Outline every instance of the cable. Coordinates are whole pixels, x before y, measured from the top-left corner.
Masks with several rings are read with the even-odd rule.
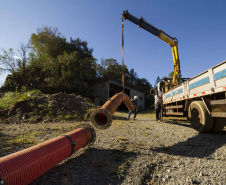
[[[124,20],[122,17],[122,79],[123,93],[124,91]]]

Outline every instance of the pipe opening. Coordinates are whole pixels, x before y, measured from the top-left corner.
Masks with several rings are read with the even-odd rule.
[[[94,118],[96,123],[99,125],[103,125],[107,124],[108,121],[106,115],[102,113],[97,113]]]

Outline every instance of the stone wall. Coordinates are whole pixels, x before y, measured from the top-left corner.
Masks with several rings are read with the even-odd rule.
[[[100,105],[101,102],[104,103],[109,99],[109,81],[104,81],[104,82],[93,84],[89,87],[89,95],[90,97],[94,97],[94,104],[96,105]]]

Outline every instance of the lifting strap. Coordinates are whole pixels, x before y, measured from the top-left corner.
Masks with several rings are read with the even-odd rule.
[[[71,137],[67,135],[62,135],[65,136],[67,139],[68,137],[69,142],[70,141],[72,149],[71,148],[71,152],[69,156],[70,157],[74,152],[74,148],[76,145],[76,144]]]
[[[124,91],[124,20],[122,17],[122,79],[123,93]]]

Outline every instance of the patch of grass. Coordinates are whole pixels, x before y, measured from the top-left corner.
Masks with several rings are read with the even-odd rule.
[[[64,119],[73,119],[77,117],[76,113],[75,115],[73,115],[68,114],[64,116]]]
[[[20,93],[16,92],[6,92],[8,93],[4,93],[2,97],[0,99],[0,110],[4,110],[9,108],[16,102],[17,102],[20,97]]]
[[[141,145],[145,142],[140,140],[138,141],[137,142],[138,145]]]
[[[32,99],[32,97],[34,94],[38,95],[36,94],[41,94],[43,93],[39,90],[35,90],[37,89],[26,92],[20,93],[20,97],[19,97],[18,101],[29,100],[27,99]]]
[[[122,121],[120,120],[113,120],[112,125],[118,126],[122,125]]]
[[[31,117],[30,117],[28,121],[30,122],[28,123],[34,123],[35,122],[35,118]]]
[[[44,108],[44,105],[42,104],[38,104],[38,107],[42,109]]]
[[[35,136],[34,132],[30,131],[27,131],[23,133],[25,134],[20,135],[16,133],[12,135],[8,135],[7,133],[0,132],[0,157],[2,157],[11,153],[16,148],[14,147],[18,147],[26,145],[27,148],[27,145],[35,145],[39,143],[39,140],[35,138]],[[35,131],[35,132],[39,133],[36,131]]]
[[[144,132],[144,134],[143,132],[144,136],[149,136],[150,134],[151,133]]]
[[[20,135],[16,135],[14,140],[12,140],[12,144],[22,145],[25,144],[30,144],[35,145],[39,143],[39,142],[35,137],[42,134],[42,132],[40,131],[27,129],[24,133]]]
[[[86,113],[84,116],[84,121],[89,121],[90,119],[90,113]]]
[[[37,136],[42,135],[43,132],[41,131],[34,131],[34,133],[32,133],[32,135]]]
[[[34,112],[33,110],[32,115],[45,116],[48,118],[52,117],[53,115],[53,108],[51,107],[54,105],[50,102],[47,104],[39,104],[36,106],[34,102],[30,102],[30,104],[29,105],[34,108]]]
[[[0,99],[0,110],[5,110],[9,108],[14,104],[19,101],[28,100],[26,99],[31,99],[32,97],[32,95],[37,94],[41,94],[42,92],[38,90],[31,90],[33,91],[25,92],[8,92],[4,93]]]
[[[51,110],[47,112],[49,113],[46,114],[47,119],[48,118],[52,117],[53,113]]]
[[[35,103],[33,101],[29,103],[30,108],[31,107],[34,107],[35,105]]]
[[[133,135],[133,132],[132,131],[128,131],[126,132],[130,135]]]
[[[116,139],[124,141],[128,141],[128,138],[124,137],[119,137]]]
[[[82,123],[82,122],[77,121],[79,122],[71,122],[73,123],[65,122],[63,125],[61,122],[57,123],[39,124],[35,126],[27,127],[27,125],[24,129],[23,125],[10,125],[6,127],[2,127],[2,125],[0,125],[0,157],[2,157],[10,154],[19,150],[33,146],[37,144],[42,143],[51,139],[65,134],[75,129],[76,126]],[[5,129],[7,128],[11,128],[9,133],[9,129]],[[2,128],[6,130],[1,130]],[[12,130],[12,128],[16,128]]]
[[[28,137],[23,135],[18,137],[12,141],[12,144],[18,145],[29,144],[34,144],[34,145],[38,144],[37,140],[31,137]]]
[[[108,136],[113,137],[115,135],[113,133],[109,133]],[[110,138],[110,140],[113,140],[113,138]]]
[[[70,114],[68,114],[64,115],[63,113],[58,115],[58,119],[68,120],[77,119],[79,120],[79,115],[75,114],[74,115]]]

